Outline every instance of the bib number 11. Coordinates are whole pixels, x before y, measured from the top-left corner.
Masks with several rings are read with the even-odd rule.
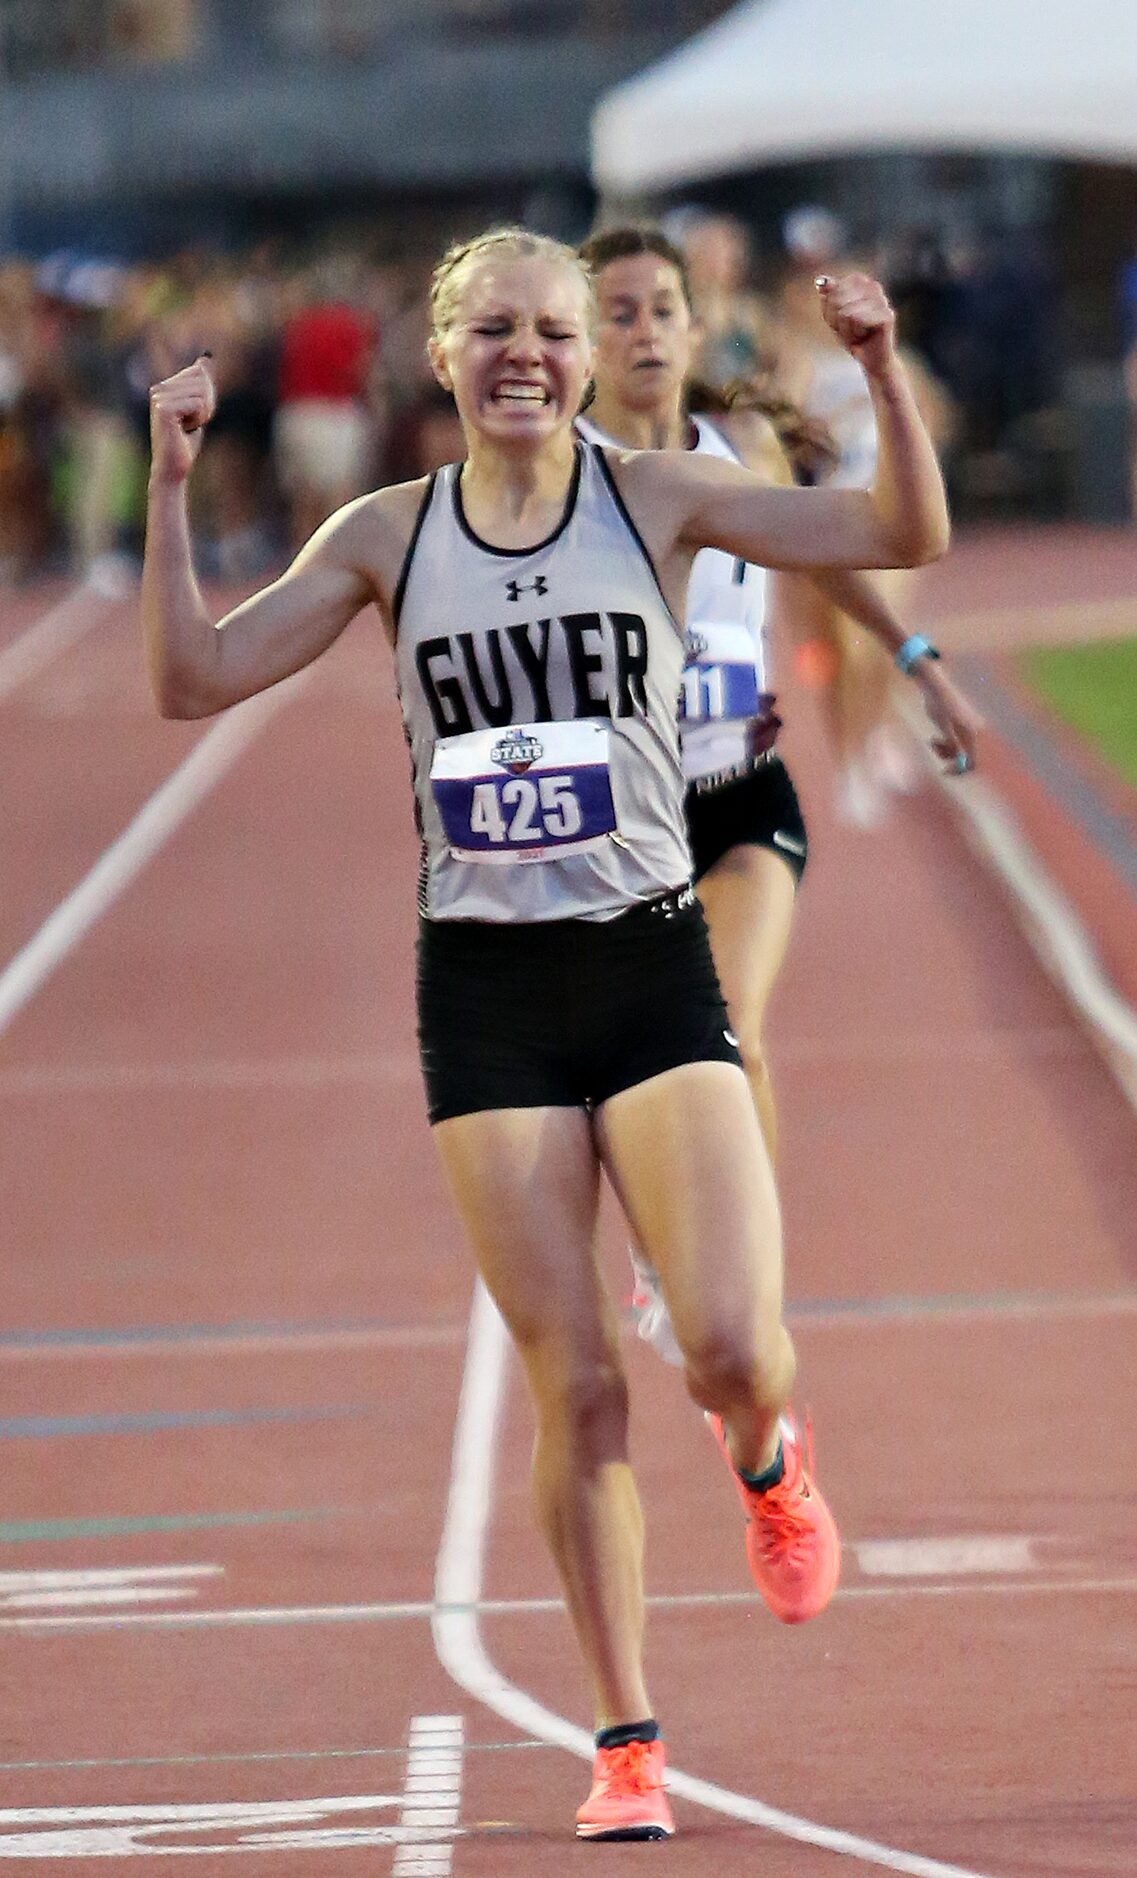
[[[679,715],[682,720],[693,723],[711,720],[746,720],[756,715],[759,707],[759,693],[754,663],[692,663],[686,665],[682,674]]]
[[[583,825],[582,811],[569,774],[542,774],[536,778],[518,777],[478,781],[473,787],[470,814],[470,831],[497,846],[537,843],[547,839],[568,840],[579,833]]]

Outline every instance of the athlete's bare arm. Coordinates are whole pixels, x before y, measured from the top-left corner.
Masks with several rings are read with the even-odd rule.
[[[856,569],[819,567],[804,573],[784,573],[773,578],[778,583],[806,580],[816,587],[835,605],[878,638],[890,654],[894,654],[909,635],[870,576]],[[757,412],[732,412],[718,423],[745,467],[775,487],[793,487],[795,478],[788,456],[769,422]]]
[[[727,440],[744,465],[769,485],[788,487],[795,483],[792,468],[773,422],[761,411],[742,408],[711,417],[711,422]]]
[[[872,634],[892,658],[910,634],[872,578],[863,572],[844,568],[814,569],[803,575],[783,571],[772,576],[771,618],[777,624],[781,584],[808,579],[841,611]],[[935,732],[931,748],[956,772],[962,755],[968,769],[975,768],[982,720],[939,663],[923,658],[914,665],[910,675],[918,687]],[[731,413],[720,425],[748,469],[782,487],[793,483],[790,465],[776,437],[771,450],[770,427],[761,419],[756,423],[745,422],[759,414]]]
[[[875,408],[878,436],[878,468],[870,490],[768,488],[747,470],[699,453],[643,453],[623,459],[619,478],[634,517],[665,565],[710,545],[760,565],[790,568],[915,566],[935,559],[945,551],[950,531],[943,484],[935,454],[894,343],[894,315],[880,287],[866,276],[853,275],[827,284],[821,297],[827,320],[865,371]]]
[[[777,596],[783,582],[791,584],[805,580],[817,588],[840,610],[868,630],[893,656],[909,635],[871,577],[858,569],[817,567],[805,573],[782,572],[773,576],[775,600],[770,612],[777,618]],[[755,412],[732,413],[720,421],[720,426],[745,467],[776,487],[793,487],[795,478],[788,457],[769,423]]]
[[[186,719],[209,715],[271,686],[306,666],[329,646],[363,607],[375,601],[389,626],[391,600],[424,485],[404,485],[357,499],[328,520],[280,578],[214,623],[200,591],[193,566],[186,489],[216,397],[207,365],[201,360],[154,388],[151,398],[152,455],[142,587],[142,617],[152,687],[162,714]]]
[[[967,759],[962,767],[973,770],[978,760],[978,740],[984,721],[939,662],[922,657],[912,666],[909,676],[921,693],[923,704],[935,731],[930,745],[953,772],[960,769],[960,757]],[[848,569],[813,570],[808,578],[839,610],[868,631],[893,658],[910,634],[870,576]],[[804,578],[796,575],[776,575],[772,610],[776,621],[778,610],[778,581]]]
[[[882,435],[880,448],[881,470],[871,489],[771,487],[749,471],[716,458],[653,452],[655,462],[629,464],[627,494],[632,504],[639,484],[645,504],[665,506],[677,549],[693,552],[709,545],[761,566],[801,569],[823,566],[857,568],[918,566],[938,558],[947,548],[949,529],[939,470],[933,457],[922,463],[908,431],[920,423],[910,405],[901,424],[906,460],[898,471]]]

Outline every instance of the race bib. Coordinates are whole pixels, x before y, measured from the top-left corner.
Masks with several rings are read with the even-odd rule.
[[[617,831],[609,768],[609,732],[606,723],[589,719],[563,723],[542,723],[471,732],[438,742],[431,769],[431,786],[452,854],[460,860],[480,862],[546,861],[595,846]]]
[[[750,629],[741,622],[703,623],[687,632],[687,660],[682,674],[679,713],[681,721],[691,723],[726,720],[749,720],[762,715],[765,695],[759,689],[754,642]]]

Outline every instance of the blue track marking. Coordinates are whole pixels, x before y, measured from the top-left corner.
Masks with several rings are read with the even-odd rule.
[[[114,1347],[128,1345],[168,1347],[205,1340],[238,1340],[253,1338],[347,1334],[365,1332],[399,1332],[421,1328],[386,1319],[354,1318],[306,1321],[275,1320],[109,1327],[10,1331],[0,1335],[0,1350],[9,1349]]]
[[[206,1530],[228,1527],[248,1527],[329,1519],[341,1516],[343,1508],[318,1508],[312,1509],[116,1517],[116,1516],[0,1522],[0,1544],[40,1543],[76,1539],[128,1536],[134,1534]]]
[[[0,1418],[0,1439],[45,1439],[83,1436],[136,1434],[188,1429],[362,1418],[376,1411],[367,1405],[331,1405],[308,1407],[272,1407],[231,1410],[223,1409],[179,1412],[155,1411],[135,1413]]]

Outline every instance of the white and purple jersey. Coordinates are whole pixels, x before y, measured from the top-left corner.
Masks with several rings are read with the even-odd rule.
[[[687,655],[680,688],[679,711],[684,774],[690,781],[738,768],[755,752],[757,728],[770,724],[770,737],[761,737],[762,748],[772,739],[772,698],[768,667],[765,570],[715,548],[704,548],[694,556],[686,598]],[[691,418],[696,436],[694,451],[737,463],[741,460],[726,438],[705,417]],[[584,417],[577,419],[577,429],[591,442],[613,446],[615,442]]]

